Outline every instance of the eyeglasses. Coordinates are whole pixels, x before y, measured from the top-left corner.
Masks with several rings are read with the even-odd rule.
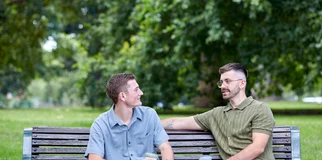
[[[223,79],[225,80],[221,80],[217,82],[218,89],[219,88],[221,88],[222,84],[225,83],[228,85],[232,82],[235,81],[239,81],[244,79],[230,80],[232,79]]]

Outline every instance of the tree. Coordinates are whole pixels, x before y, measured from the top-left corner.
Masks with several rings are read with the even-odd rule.
[[[219,78],[218,68],[229,62],[241,62],[248,68],[251,75],[248,80],[248,92],[253,91],[258,92],[257,96],[261,97],[273,94],[280,95],[284,86],[289,86],[300,95],[321,83],[321,61],[322,31],[320,23],[322,18],[321,9],[321,2],[317,0],[304,1],[250,0],[237,0],[227,1],[223,0],[209,1],[180,0],[172,1],[156,0],[128,1],[124,0],[103,2],[99,0],[91,1],[23,1],[16,1],[0,2],[0,39],[0,49],[1,57],[0,72],[2,76],[9,73],[22,77],[19,88],[27,84],[35,75],[48,77],[52,76],[62,76],[69,72],[77,72],[79,76],[77,85],[81,91],[80,96],[84,98],[89,106],[105,106],[108,102],[105,93],[105,84],[108,78],[118,72],[130,72],[135,74],[144,92],[143,101],[144,105],[153,106],[158,101],[165,101],[169,107],[173,103],[177,103],[182,96],[201,104],[198,100],[207,102],[204,106],[211,106],[223,104],[220,91],[215,85]],[[41,44],[51,35],[57,43],[57,48],[51,53],[42,53]],[[7,77],[0,82],[5,85],[10,81]],[[1,87],[3,93],[9,87]],[[21,28],[27,28],[20,32],[16,32]],[[57,67],[51,62],[59,62]],[[24,57],[18,54],[24,53]]]
[[[0,1],[0,35],[1,33],[0,42],[0,77],[2,77],[0,83],[1,86],[6,86],[10,83],[11,88],[0,87],[1,93],[6,94],[10,89],[10,92],[20,89],[24,89],[36,74],[37,70],[43,66],[41,55],[42,51],[40,42],[44,40],[47,35],[46,24],[47,26],[47,19],[43,15],[46,11],[47,0],[35,3],[25,3],[25,1]]]

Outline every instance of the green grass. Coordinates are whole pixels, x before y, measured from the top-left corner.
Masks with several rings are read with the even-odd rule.
[[[91,124],[96,117],[105,110],[92,109],[88,108],[75,107],[73,108],[52,108],[30,109],[24,109],[0,110],[0,159],[21,159],[22,153],[22,147],[23,129],[35,126],[55,126],[78,127],[90,127]],[[322,155],[322,115],[316,115],[312,116],[304,115],[288,116],[275,115],[276,125],[282,125],[299,126],[301,137],[301,147],[302,159],[321,159]],[[175,116],[188,116],[180,114],[176,115],[172,114],[172,115],[163,114],[159,116],[161,119]]]
[[[322,110],[322,104],[314,103],[308,103],[292,101],[273,101],[269,102],[266,102],[272,110]]]

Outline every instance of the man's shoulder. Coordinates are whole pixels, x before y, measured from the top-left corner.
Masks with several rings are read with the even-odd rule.
[[[257,108],[257,110],[270,110],[270,108],[267,103],[257,100],[254,99],[251,104],[252,108]]]
[[[134,108],[138,109],[136,110],[145,111],[156,111],[152,108],[147,106],[138,106]]]
[[[229,107],[227,106],[217,106],[215,107],[209,111],[214,111],[214,112],[223,110]]]
[[[221,112],[227,110],[228,106],[217,106],[203,113],[208,113],[212,114],[219,113],[223,113]]]
[[[152,115],[157,114],[155,110],[155,109],[152,108],[147,106],[138,106],[134,108],[136,109],[134,110],[136,110],[140,113],[144,115],[149,115],[154,114]]]
[[[253,99],[252,103],[255,105],[259,105],[264,104],[264,102],[254,99]]]
[[[105,121],[107,118],[109,114],[108,111],[106,111],[102,113],[95,119],[96,122],[101,121]]]

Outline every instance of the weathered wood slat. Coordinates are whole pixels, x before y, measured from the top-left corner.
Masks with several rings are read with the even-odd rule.
[[[31,157],[33,158],[31,159],[36,160],[88,160],[83,156],[85,155],[79,156],[52,156],[36,155]]]
[[[32,159],[37,160],[72,160],[70,159],[77,160],[88,160],[83,156],[49,156],[37,155],[39,156],[34,155],[33,157],[32,155]],[[175,156],[175,159],[178,160],[199,160],[199,158],[203,155],[197,155],[195,156]],[[291,154],[276,154],[274,155],[276,159],[289,159],[291,158]],[[211,156],[213,160],[219,160],[222,158],[219,156],[215,156],[213,155]]]
[[[46,148],[41,148],[35,147],[31,150],[36,154],[70,154],[85,153],[85,149],[87,148],[68,148],[64,147]],[[197,153],[218,153],[218,149],[217,148],[213,148],[207,147],[208,148],[202,147],[173,147],[174,152],[177,153],[192,153],[190,154]],[[291,147],[289,146],[282,146],[278,147],[274,146],[273,148],[273,152],[279,153],[278,152],[286,153],[290,153],[291,151]]]
[[[272,140],[274,145],[290,145],[291,143],[291,138],[277,139],[272,138],[274,139]]]
[[[207,147],[209,148],[195,147],[191,147],[179,148],[175,148],[174,146],[173,151],[174,152],[178,154],[201,154],[199,153],[206,154],[215,153],[219,153],[218,149],[216,148],[211,148]]]
[[[86,148],[69,148],[65,147],[67,148],[32,148],[33,153],[36,154],[85,154]]]
[[[273,146],[273,152],[279,152],[290,153],[291,151],[291,147],[289,146]]]
[[[275,153],[274,156],[276,159],[287,159],[292,158],[292,157],[291,153],[287,153],[279,154]]]
[[[199,160],[200,157],[204,155],[200,154],[199,155],[191,156],[175,156],[175,160]],[[211,154],[212,159],[215,160],[221,160],[221,157],[220,156],[212,155]]]
[[[205,147],[216,146],[216,142],[213,140],[209,141],[170,141],[170,145],[173,147],[190,147],[188,146],[192,147],[196,146]]]
[[[177,140],[212,140],[214,139],[212,135],[192,135],[194,136],[190,135],[169,135],[170,139]]]
[[[45,146],[84,146],[86,147],[88,143],[88,140],[32,140],[32,145]]]
[[[89,135],[78,135],[72,134],[74,135],[70,134],[45,134],[41,133],[43,134],[33,134],[32,137],[34,139],[60,139],[64,140],[69,139],[80,139],[87,140],[89,139]]]
[[[70,128],[56,127],[58,128],[52,127],[33,127],[33,133],[52,133],[50,134],[55,133],[62,134],[67,133],[84,134],[89,134],[90,131],[89,128]]]
[[[291,136],[291,134],[289,133],[273,133],[273,135],[274,139],[281,138],[290,138]]]
[[[33,146],[81,146],[86,147],[88,142],[88,140],[33,140],[32,143]],[[205,147],[216,146],[216,142],[214,140],[208,141],[171,141],[170,143],[172,147],[183,147],[196,146]],[[291,144],[290,139],[274,139],[273,141],[274,145],[289,145]]]

